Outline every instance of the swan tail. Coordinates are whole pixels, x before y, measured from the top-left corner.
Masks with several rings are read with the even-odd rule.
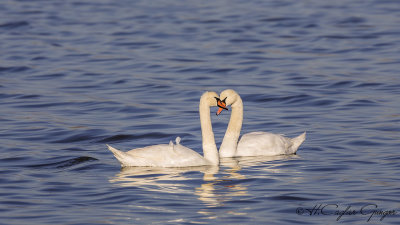
[[[304,141],[306,138],[306,132],[305,132],[300,135],[296,137],[291,139],[292,143],[291,150],[292,152],[290,153],[294,154],[296,153],[299,147]]]
[[[125,160],[131,157],[131,156],[124,152],[116,149],[117,148],[114,148],[107,144],[108,149],[113,153],[115,157],[121,164],[121,166],[124,166],[126,164]]]

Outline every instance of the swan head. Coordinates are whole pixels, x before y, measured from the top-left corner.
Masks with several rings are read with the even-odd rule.
[[[233,105],[241,99],[237,92],[231,89],[226,89],[220,93],[220,99],[223,99],[225,104],[225,107],[231,105]],[[221,107],[220,105],[219,107]]]
[[[211,107],[213,106],[217,106],[217,103],[215,99],[219,97],[219,96],[216,92],[210,91],[208,91],[204,93],[201,97],[200,102],[206,103],[207,105]]]

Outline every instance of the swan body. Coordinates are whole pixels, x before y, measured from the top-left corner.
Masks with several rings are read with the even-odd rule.
[[[180,137],[177,137],[175,145],[171,140],[169,144],[159,144],[131,150],[127,152],[124,152],[107,145],[109,150],[111,151],[121,164],[122,167],[131,166],[163,167],[187,167],[192,166],[215,165],[219,165],[219,157],[212,129],[210,114],[210,106],[217,106],[215,99],[219,97],[216,92],[205,92],[202,96],[200,100],[199,110],[201,123],[203,152],[205,156],[202,156],[195,151],[180,144]]]
[[[238,144],[237,149],[235,156],[268,156],[287,155],[296,153],[297,150],[301,143],[304,141],[306,133],[305,132],[301,135],[295,138],[289,138],[282,135],[275,134],[267,132],[252,132],[246,134],[242,136]]]
[[[232,111],[230,120],[222,143],[219,152],[220,157],[250,156],[271,156],[295,154],[299,147],[304,141],[306,136],[306,132],[294,138],[289,138],[282,135],[265,132],[253,132],[245,134],[239,139],[243,118],[243,103],[239,95],[233,89],[227,89],[220,93],[220,98],[227,101],[223,103],[222,107],[229,105],[231,105]],[[219,100],[218,104],[220,104]]]
[[[141,148],[134,149],[127,152],[120,151],[108,145],[107,145],[109,149],[120,162],[122,166],[137,166],[160,167],[178,167],[199,166],[211,164],[202,156],[196,152],[180,144],[180,137],[176,137],[176,144],[173,144],[172,141],[168,144],[161,144],[149,146]]]

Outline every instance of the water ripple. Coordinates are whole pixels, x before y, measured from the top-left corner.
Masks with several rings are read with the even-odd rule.
[[[32,165],[27,166],[27,167],[39,169],[63,169],[71,167],[82,164],[87,162],[94,161],[98,160],[98,159],[91,157],[86,156],[83,156],[74,158],[71,159],[54,162],[42,164],[38,164]]]
[[[11,22],[0,24],[0,29],[13,29],[21,27],[28,26],[30,25],[29,22],[25,21],[15,21]]]
[[[171,137],[171,135],[166,133],[154,132],[150,133],[149,133],[138,135],[119,134],[113,136],[104,138],[98,141],[100,143],[111,143],[123,141],[128,140],[136,140],[146,138],[151,138],[155,139],[162,138]]]

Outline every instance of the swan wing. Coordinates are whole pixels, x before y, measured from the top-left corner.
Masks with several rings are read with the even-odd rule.
[[[119,161],[123,167],[130,166],[139,166],[162,167],[180,167],[195,166],[208,165],[207,161],[201,155],[194,151],[180,144],[176,145],[166,144],[161,144],[157,145],[154,145],[141,148],[133,149],[127,152],[124,152],[107,145],[109,149]]]
[[[288,154],[292,154],[290,150],[292,144],[291,139],[279,134],[275,134],[267,132],[252,132],[246,134],[242,136],[238,144],[236,156],[259,156],[257,155],[271,156]]]

